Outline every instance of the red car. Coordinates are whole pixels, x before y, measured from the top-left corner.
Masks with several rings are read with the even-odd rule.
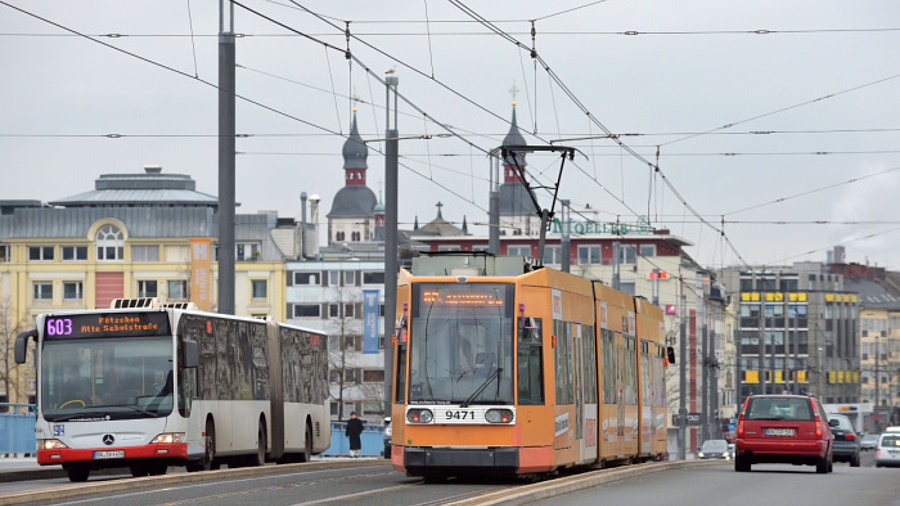
[[[788,395],[754,395],[747,398],[741,411],[736,427],[735,470],[739,472],[748,472],[754,463],[788,463],[796,465],[815,465],[817,473],[824,474],[832,471],[833,464],[832,449],[832,434],[827,417],[820,403],[812,396]]]

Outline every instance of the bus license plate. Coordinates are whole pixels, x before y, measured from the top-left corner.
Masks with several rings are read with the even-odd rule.
[[[109,459],[124,458],[125,454],[124,450],[117,450],[113,451],[94,451],[94,459]]]
[[[766,436],[794,436],[794,429],[780,428],[770,428],[766,430]]]

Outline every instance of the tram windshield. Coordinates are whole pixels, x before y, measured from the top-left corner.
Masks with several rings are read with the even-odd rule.
[[[48,339],[44,341],[41,356],[41,391],[40,404],[43,417],[49,421],[139,418],[167,416],[173,410],[172,338],[164,336],[142,337],[106,337],[99,339]]]
[[[455,283],[421,283],[413,285],[411,316],[409,390],[409,403],[486,404],[513,404],[514,285],[494,283]]]

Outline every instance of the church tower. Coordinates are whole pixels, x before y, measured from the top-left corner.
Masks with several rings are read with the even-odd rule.
[[[500,185],[498,194],[499,200],[499,210],[501,226],[501,235],[531,235],[539,233],[540,220],[537,216],[531,199],[517,171],[515,162],[511,158],[502,161],[504,182]],[[516,115],[516,102],[512,103],[511,127],[501,143],[505,146],[522,146],[527,144],[518,127]],[[517,153],[514,158],[523,169],[527,166],[524,153]]]
[[[328,220],[328,239],[330,243],[370,241],[375,240],[375,209],[377,202],[374,192],[366,184],[367,161],[368,149],[358,133],[356,110],[354,107],[350,134],[343,146],[342,153],[344,160],[345,186],[338,191],[333,200],[331,209],[327,216]]]

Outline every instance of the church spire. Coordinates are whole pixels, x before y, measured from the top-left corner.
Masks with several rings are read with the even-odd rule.
[[[502,146],[522,146],[526,145],[526,141],[520,132],[517,124],[516,111],[516,102],[512,102],[512,115],[510,128],[507,134],[502,141]],[[508,183],[521,181],[516,169],[516,164],[511,156],[507,160],[503,160],[504,168],[504,182]],[[515,155],[515,159],[520,167],[525,167],[526,163],[524,153],[518,152]]]
[[[366,185],[366,177],[368,149],[359,134],[357,124],[356,108],[354,108],[350,134],[343,146],[342,152],[344,160],[345,180],[345,186]]]

